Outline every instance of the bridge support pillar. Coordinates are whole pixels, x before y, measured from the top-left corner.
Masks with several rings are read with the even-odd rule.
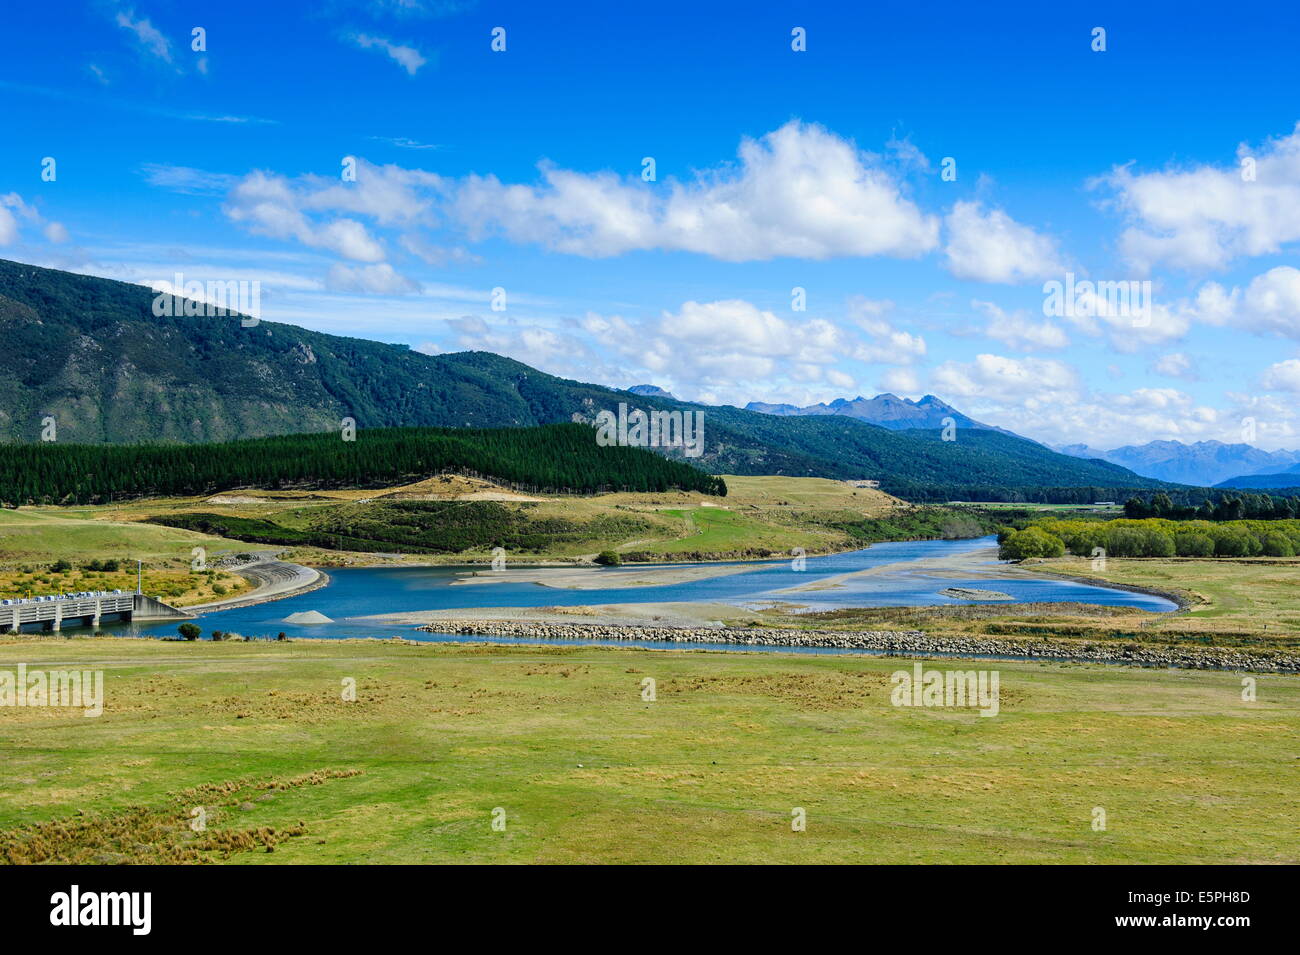
[[[12,623],[12,629],[16,632],[20,630],[20,613],[18,607],[15,606],[13,610]]]
[[[62,607],[61,602],[56,601],[54,609],[55,613],[51,629],[56,632],[61,631],[62,613]]]
[[[101,621],[102,611],[101,606],[102,602],[102,598],[96,596],[95,605],[95,610],[92,623],[93,627],[98,627]]]

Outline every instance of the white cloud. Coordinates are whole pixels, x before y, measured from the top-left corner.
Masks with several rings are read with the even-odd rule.
[[[253,232],[281,239],[292,238],[308,246],[327,249],[352,260],[367,262],[380,262],[385,257],[383,247],[359,221],[341,218],[322,223],[313,222],[303,211],[303,206],[311,204],[310,197],[306,202],[283,177],[271,176],[261,172],[254,172],[241,181],[230,194],[225,213],[234,221],[245,225]]]
[[[146,17],[136,18],[134,9],[117,12],[116,21],[118,25],[135,34],[136,38],[146,51],[170,64],[174,61],[170,42]]]
[[[473,261],[468,255],[424,243],[417,231],[450,226],[477,240],[499,232],[515,242],[536,243],[556,251],[590,257],[611,256],[638,249],[686,250],[734,262],[785,256],[819,259],[835,256],[918,256],[938,245],[938,219],[921,213],[874,157],[820,127],[793,122],[760,139],[742,141],[739,164],[697,174],[692,182],[645,183],[605,173],[584,174],[542,164],[543,185],[506,185],[491,175],[451,179],[421,170],[355,160],[355,182],[313,174],[292,178],[265,171],[251,172],[228,189],[226,215],[254,232],[333,251],[362,262],[383,259],[382,242],[360,223],[403,229],[402,247],[427,261]],[[193,194],[219,189],[231,182],[225,175],[183,167],[153,165],[144,169],[153,185]],[[338,213],[352,217],[330,221]]]
[[[168,164],[146,163],[141,168],[144,177],[150,185],[187,195],[221,195],[237,185],[240,177],[229,174],[211,172],[195,168]]]
[[[652,319],[631,319],[618,315],[586,314],[577,324],[599,350],[618,359],[621,379],[640,381],[652,380],[684,398],[742,404],[751,400],[786,401],[803,405],[838,397],[858,387],[856,370],[846,361],[906,366],[926,355],[924,339],[894,327],[886,317],[892,303],[857,298],[848,303],[846,321],[801,315],[783,316],[743,300],[689,301]]]
[[[1005,284],[1020,283],[1061,273],[1065,268],[1054,240],[1016,222],[1000,209],[985,211],[978,202],[958,201],[946,218],[948,242],[945,248],[948,270],[958,278]]]
[[[982,332],[987,336],[1000,341],[1008,346],[1023,351],[1034,351],[1061,348],[1069,344],[1068,337],[1060,327],[1048,321],[1033,321],[1023,310],[1008,314],[993,302],[972,300],[972,307],[986,316],[988,321]]]
[[[1215,282],[1205,283],[1198,296],[1206,321],[1212,324],[1229,325],[1261,334],[1270,334],[1300,340],[1300,270],[1289,266],[1279,266],[1255,277],[1244,289],[1233,287],[1230,292]]]
[[[1224,166],[1202,165],[1138,174],[1123,165],[1094,182],[1115,190],[1114,203],[1131,223],[1121,235],[1120,249],[1134,266],[1143,271],[1161,263],[1184,269],[1220,268],[1237,257],[1271,254],[1300,238],[1300,124],[1291,134],[1266,143],[1256,151],[1242,144],[1237,149],[1238,163]],[[1254,180],[1247,179],[1245,161],[1254,160]]]
[[[432,266],[441,267],[453,264],[458,265],[476,265],[482,263],[482,258],[460,246],[437,246],[414,234],[402,234],[399,239],[399,243],[405,251]]]
[[[14,215],[4,205],[0,203],[0,245],[11,245],[17,240],[19,233],[18,223]]]
[[[1195,301],[1181,300],[1171,304],[1154,301],[1149,287],[1143,292],[1138,282],[1118,282],[1104,283],[1080,282],[1071,305],[1064,310],[1063,318],[1085,334],[1095,337],[1105,335],[1113,348],[1119,352],[1132,353],[1147,347],[1167,344],[1183,338],[1195,322],[1211,322],[1219,309],[1202,296]],[[1131,291],[1118,294],[1102,289],[1104,285],[1117,286],[1123,285]]]
[[[885,300],[871,300],[858,296],[849,301],[849,315],[854,324],[866,334],[867,338],[846,349],[845,355],[856,360],[871,363],[905,365],[925,357],[928,348],[923,337],[897,328],[885,317],[894,307],[892,302]]]
[[[1191,359],[1185,352],[1174,352],[1162,356],[1155,361],[1152,367],[1155,372],[1164,376],[1189,380],[1195,380],[1197,376]]]
[[[1190,442],[1215,439],[1227,442],[1239,441],[1242,418],[1248,414],[1258,418],[1261,446],[1278,446],[1294,434],[1294,412],[1278,403],[1267,403],[1244,396],[1228,396],[1232,404],[1223,410],[1203,405],[1187,393],[1171,388],[1139,388],[1127,393],[1105,393],[1093,390],[1076,369],[1062,362],[1036,359],[1014,359],[993,355],[979,355],[972,363],[948,362],[936,369],[930,381],[930,390],[957,405],[963,412],[1054,446],[1078,442],[1105,448],[1160,439]]]
[[[893,393],[907,397],[920,394],[921,384],[916,372],[909,368],[895,368],[887,372],[881,380],[880,386],[883,391]]]
[[[1262,380],[1264,387],[1270,390],[1300,393],[1300,359],[1289,359],[1272,365],[1264,373]]]
[[[837,369],[831,368],[826,371],[825,375],[826,381],[830,384],[847,392],[856,390],[856,381],[852,376]]]
[[[19,194],[12,192],[0,196],[0,245],[11,245],[19,239],[21,228],[20,223],[24,221],[39,228],[47,241],[58,244],[68,239],[68,231],[61,223],[46,220],[35,206],[24,201]]]
[[[541,185],[502,184],[495,176],[471,176],[459,185],[453,213],[476,238],[496,231],[517,242],[536,243],[557,251],[591,257],[605,257],[643,249],[690,251],[729,261],[765,260],[781,256],[816,259],[838,256],[918,256],[937,246],[938,223],[903,196],[898,184],[871,156],[818,125],[791,122],[758,140],[744,139],[739,148],[739,164],[699,173],[693,181],[656,184],[622,178],[610,172],[586,174],[541,165]]]
[[[936,392],[942,396],[977,397],[983,400],[1032,407],[1053,403],[1073,403],[1081,392],[1081,383],[1077,372],[1072,366],[1057,360],[1028,358],[1018,359],[986,353],[978,355],[973,362],[948,361],[934,369],[931,380]]]
[[[380,49],[409,73],[413,77],[428,61],[418,50],[413,47],[396,44],[385,38],[362,33],[353,35],[349,38],[362,49]]]
[[[330,267],[328,279],[330,287],[346,291],[357,291],[375,294],[401,294],[419,291],[419,284],[410,279],[400,275],[387,263],[382,263],[357,267],[352,267],[339,263]]]

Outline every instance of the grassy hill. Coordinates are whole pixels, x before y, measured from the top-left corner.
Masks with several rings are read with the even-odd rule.
[[[495,354],[476,352],[429,356],[395,345],[319,333],[269,321],[245,329],[236,318],[154,317],[152,291],[140,286],[0,260],[0,337],[7,359],[7,374],[0,378],[0,442],[36,442],[46,415],[56,418],[59,442],[112,443],[147,441],[200,442],[338,429],[342,418],[352,417],[361,429],[408,427],[498,428],[593,420],[599,410],[614,410],[622,400],[642,409],[705,411],[705,454],[690,462],[715,474],[766,474],[843,479],[874,478],[892,493],[923,499],[1122,499],[1126,490],[1161,486],[1116,465],[1062,455],[1034,442],[994,431],[959,428],[956,441],[942,442],[937,431],[894,431],[839,416],[777,417],[730,407],[706,407],[558,378]],[[1043,488],[1080,488],[1076,493],[1044,493]]]

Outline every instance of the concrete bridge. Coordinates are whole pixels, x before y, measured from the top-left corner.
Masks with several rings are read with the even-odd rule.
[[[51,599],[26,598],[7,601],[0,604],[0,629],[19,631],[25,626],[38,625],[41,630],[59,631],[65,626],[99,626],[106,618],[110,621],[128,621],[179,620],[192,619],[193,615],[172,607],[155,598],[137,593],[105,593],[85,596],[62,596]]]

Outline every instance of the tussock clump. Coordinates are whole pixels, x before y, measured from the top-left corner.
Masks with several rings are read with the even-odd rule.
[[[303,820],[287,827],[260,826],[238,829],[220,829],[219,824],[233,806],[250,805],[242,796],[249,791],[283,791],[362,774],[359,769],[322,769],[288,779],[240,780],[203,784],[175,793],[161,806],[134,806],[103,815],[80,815],[0,830],[0,864],[204,864],[212,853],[227,858],[235,853],[263,849],[270,853],[283,841],[306,834],[308,828]],[[207,829],[198,833],[190,828],[192,808],[205,803]]]
[[[731,676],[725,675],[682,680],[669,680],[660,684],[660,692],[669,694],[701,692],[722,695],[762,695],[794,703],[805,709],[827,710],[864,706],[888,684],[888,675],[878,671],[830,671],[822,673]]]

